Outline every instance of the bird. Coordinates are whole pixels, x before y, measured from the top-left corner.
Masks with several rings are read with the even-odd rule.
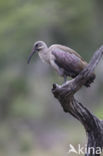
[[[67,77],[75,78],[86,66],[87,68],[88,63],[74,50],[66,46],[59,44],[54,44],[49,47],[47,45],[44,41],[36,41],[33,46],[32,51],[28,58],[27,63],[29,64],[33,55],[37,52],[39,56],[42,61],[43,62],[48,64],[52,66],[51,67],[55,69],[60,76],[64,77],[64,84],[67,80]],[[94,82],[96,76],[94,72],[93,72],[90,77],[86,82],[84,85],[87,87],[90,87],[91,83]]]

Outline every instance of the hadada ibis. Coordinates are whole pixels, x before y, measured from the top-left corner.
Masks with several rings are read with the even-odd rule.
[[[30,55],[28,59],[28,63],[29,63],[33,55],[33,54],[37,52],[43,62],[50,64],[58,73],[60,76],[64,77],[64,82],[66,82],[67,78],[67,76],[74,78],[85,68],[88,64],[77,52],[70,48],[59,44],[54,44],[49,47],[47,46],[45,42],[41,41],[37,41],[34,45],[32,49],[32,53]],[[90,77],[90,78],[85,84],[86,87],[89,87],[90,85],[94,80],[96,76],[95,77],[95,73],[91,73],[93,74]]]

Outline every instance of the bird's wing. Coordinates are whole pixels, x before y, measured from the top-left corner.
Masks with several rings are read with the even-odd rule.
[[[55,45],[55,48],[51,49],[52,53],[55,57],[55,63],[61,68],[63,68],[68,76],[75,77],[75,75],[77,75],[80,71],[84,69],[84,68],[87,64],[87,62],[86,62],[81,58],[79,54],[76,53],[75,55],[74,51],[72,54],[71,50],[69,53],[69,49],[67,52],[66,48],[64,51],[64,49],[57,46],[57,48]]]
[[[53,46],[58,48],[68,53],[73,54],[80,58],[82,60],[86,62],[76,51],[69,47],[57,44],[54,44]]]

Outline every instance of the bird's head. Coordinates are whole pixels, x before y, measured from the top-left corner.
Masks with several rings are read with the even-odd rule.
[[[43,50],[43,49],[47,48],[47,46],[45,42],[41,41],[38,41],[34,43],[31,54],[30,55],[27,62],[30,63],[30,61],[32,57],[34,54],[34,53],[38,52],[42,52]]]

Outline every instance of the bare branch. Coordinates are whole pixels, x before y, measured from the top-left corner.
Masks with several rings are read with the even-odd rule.
[[[90,62],[86,68],[74,79],[60,86],[55,84],[53,86],[52,92],[57,99],[58,99],[60,103],[63,108],[64,111],[69,113],[81,122],[85,129],[88,136],[88,148],[90,147],[94,147],[96,152],[96,147],[100,147],[102,150],[103,144],[103,121],[101,121],[95,116],[85,107],[79,102],[74,98],[74,94],[82,87],[89,78],[94,71],[101,58],[103,54],[103,46],[101,46],[94,54],[90,61]],[[92,150],[90,154],[85,154],[88,156],[98,156],[101,154],[93,154]]]

